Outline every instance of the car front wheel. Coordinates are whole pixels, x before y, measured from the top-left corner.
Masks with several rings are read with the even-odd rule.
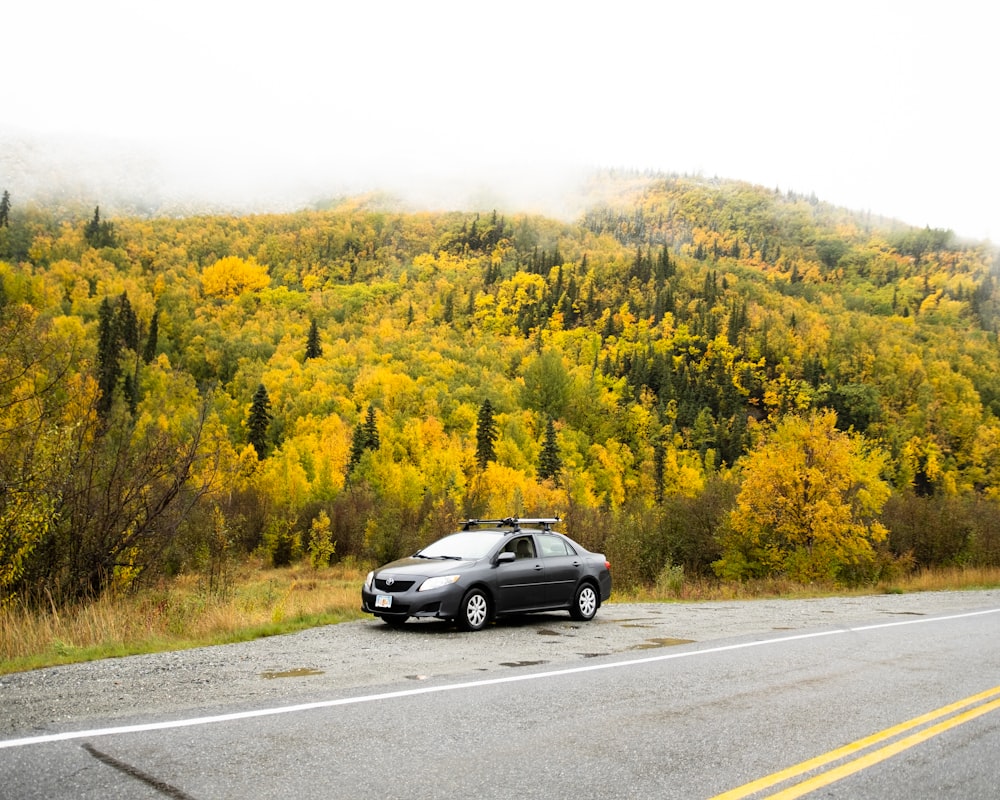
[[[472,589],[463,598],[456,621],[459,628],[465,631],[477,631],[483,628],[489,620],[490,614],[489,600],[483,591],[478,589]]]
[[[587,583],[580,586],[577,590],[572,608],[570,610],[571,615],[575,620],[586,621],[590,620],[595,616],[599,603],[597,594],[594,588],[591,584]]]

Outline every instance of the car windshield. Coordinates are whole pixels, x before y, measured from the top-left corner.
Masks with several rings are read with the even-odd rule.
[[[484,557],[504,537],[504,533],[493,531],[464,531],[447,536],[418,551],[417,556],[427,558],[445,558],[478,559]]]

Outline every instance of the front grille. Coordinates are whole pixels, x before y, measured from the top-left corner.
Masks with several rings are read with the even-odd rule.
[[[381,591],[389,593],[404,592],[408,590],[414,585],[414,581],[405,581],[395,580],[392,585],[388,585],[385,579],[381,578],[375,578],[375,588]]]

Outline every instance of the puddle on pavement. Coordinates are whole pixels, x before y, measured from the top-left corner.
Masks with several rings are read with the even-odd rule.
[[[291,678],[314,676],[324,674],[323,671],[307,668],[299,668],[285,671],[271,671],[262,673],[260,676],[266,679]]]
[[[643,650],[674,646],[685,644],[692,643],[696,640],[665,637],[649,639],[642,643],[630,647],[629,650]]]
[[[545,660],[523,660],[522,661],[510,662],[501,662],[499,666],[514,667],[520,667],[541,665],[547,663]]]

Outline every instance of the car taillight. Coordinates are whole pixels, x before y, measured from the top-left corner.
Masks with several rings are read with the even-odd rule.
[[[610,571],[611,567],[611,566],[610,562],[606,560],[605,563],[605,568]]]

